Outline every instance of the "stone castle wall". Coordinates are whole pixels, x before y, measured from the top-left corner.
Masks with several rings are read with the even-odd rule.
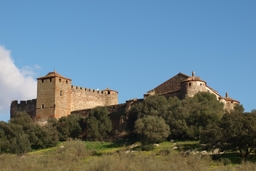
[[[57,78],[56,83],[56,84],[55,88],[53,92],[55,93],[55,112],[54,117],[58,119],[64,116],[66,116],[70,115],[71,109],[71,82],[69,79],[63,78]]]
[[[21,100],[19,104],[17,100],[13,101],[12,101],[10,109],[10,114],[11,118],[15,117],[17,116],[19,112],[23,112],[23,111],[27,113],[31,116],[32,119],[35,119],[36,115],[36,99],[31,99],[33,100],[22,101]]]
[[[77,86],[72,86],[71,89],[71,111],[93,108],[97,106],[106,106],[118,104],[118,94],[116,91],[108,90],[103,90],[103,91],[92,89],[85,88]]]
[[[224,109],[226,109],[228,111],[234,110],[235,105],[239,103],[237,103],[232,101],[228,101],[225,100],[221,101],[224,105]]]
[[[112,122],[113,128],[113,130],[117,130],[121,132],[125,130],[127,127],[127,121],[129,117],[126,112],[127,111],[134,105],[138,103],[143,101],[143,99],[134,99],[126,101],[126,103],[113,105],[107,106],[106,107],[109,113],[109,116]],[[78,115],[83,118],[87,118],[90,113],[92,109],[84,109],[82,110],[73,111],[72,110],[71,115]]]
[[[71,79],[63,77],[54,71],[47,74],[46,76],[38,78],[37,87],[37,99],[26,101],[21,101],[19,104],[18,101],[13,101],[11,104],[11,118],[17,116],[18,112],[24,111],[28,113],[33,119],[37,120],[46,120],[50,118],[56,118],[58,119],[64,116],[66,116],[72,113],[79,113],[79,115],[84,112],[86,113],[87,109],[91,109],[98,106],[109,106],[108,108],[114,111],[124,107],[120,106],[125,106],[129,108],[130,104],[136,102],[134,100],[128,101],[123,105],[118,105],[118,92],[110,89],[100,90],[90,89],[71,85],[72,81]],[[183,74],[179,73],[179,74],[170,79],[154,89],[145,94],[144,98],[151,95],[163,95],[167,97],[176,96],[183,100],[186,96],[193,97],[196,93],[201,92],[209,92],[215,95],[217,99],[224,103],[224,109],[232,110],[236,104],[239,104],[239,101],[234,100],[230,98],[223,98],[214,90],[208,86],[207,86],[205,81],[201,80],[199,77],[195,77],[193,72],[192,77],[187,76]]]
[[[201,81],[189,81],[181,83],[181,95],[179,95],[183,98],[187,97],[185,96],[192,97],[197,93],[200,92],[207,92],[207,88],[205,83]]]
[[[54,116],[54,100],[55,94],[53,93],[55,88],[55,78],[45,78],[47,79],[42,79],[37,81],[37,95],[36,114],[36,120],[38,120],[48,118],[53,118]]]

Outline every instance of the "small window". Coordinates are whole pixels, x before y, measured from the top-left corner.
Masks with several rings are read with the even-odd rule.
[[[50,78],[50,82],[52,82],[52,78]]]
[[[108,94],[110,94],[110,91],[108,91]]]
[[[61,82],[61,79],[59,79],[59,82]]]
[[[60,94],[61,97],[63,93],[61,89]]]
[[[44,82],[43,78],[42,80],[41,80],[43,84]]]
[[[68,84],[68,81],[66,79],[66,84]]]
[[[189,83],[189,86],[193,85],[191,84],[193,83]]]
[[[41,106],[42,110],[44,108],[44,104],[42,104]]]

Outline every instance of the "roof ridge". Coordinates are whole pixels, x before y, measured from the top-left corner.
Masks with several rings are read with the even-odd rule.
[[[38,78],[36,79],[41,79],[53,77],[58,77],[70,80],[72,79],[63,76],[57,72],[56,71],[55,69],[53,72],[48,72],[48,74],[44,76]]]
[[[185,79],[188,78],[189,78],[189,76],[180,72],[179,73],[169,79],[157,86],[147,92],[148,93],[149,93],[154,90],[155,90],[160,87],[164,86],[164,85],[169,83],[167,82],[172,82],[173,85],[173,81],[177,79],[177,77],[179,81],[180,80],[180,81]],[[178,87],[174,88],[177,89],[177,88]],[[178,78],[180,77],[181,79]],[[169,92],[168,90],[167,92]],[[184,77],[186,78],[183,78]]]

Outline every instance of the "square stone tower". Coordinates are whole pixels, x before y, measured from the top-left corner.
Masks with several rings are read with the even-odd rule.
[[[70,114],[71,110],[71,84],[72,80],[68,78],[66,78],[62,76],[55,71],[53,72],[49,72],[46,76],[38,78],[37,79],[37,94],[36,115],[36,120],[39,121],[44,121],[50,118],[56,118],[58,119],[62,117],[62,116],[66,116]]]

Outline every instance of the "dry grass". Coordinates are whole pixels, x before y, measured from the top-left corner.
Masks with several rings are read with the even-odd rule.
[[[179,171],[226,171],[230,170],[235,171],[251,171],[256,170],[256,164],[252,163],[243,163],[239,165],[231,165],[225,166],[223,162],[219,161],[213,161],[209,156],[193,155],[185,157],[173,150],[166,144],[161,145],[150,153],[138,152],[138,151],[127,153],[127,147],[113,147],[114,150],[106,150],[106,148],[112,148],[113,146],[107,143],[89,144],[85,145],[86,143],[79,141],[71,141],[63,144],[64,147],[60,148],[60,147],[53,149],[35,153],[31,153],[23,156],[19,156],[7,154],[0,155],[0,170],[7,171],[14,171],[18,170],[31,171],[60,171],[110,171],[114,170],[123,171],[157,171],[155,170],[168,171],[172,170]],[[107,151],[107,153],[103,152]]]

